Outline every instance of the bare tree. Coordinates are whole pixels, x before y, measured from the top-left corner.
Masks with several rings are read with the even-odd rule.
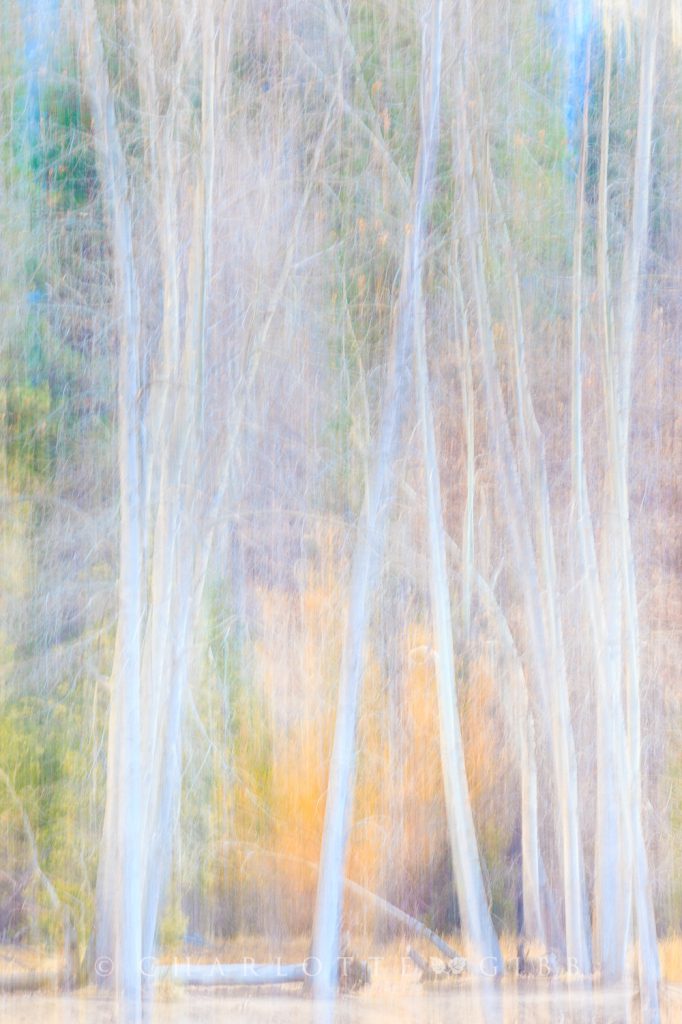
[[[651,1020],[659,1019],[658,985],[660,973],[657,941],[642,820],[640,673],[639,625],[634,558],[630,530],[628,479],[629,475],[629,440],[633,359],[640,314],[640,276],[647,261],[653,108],[656,86],[656,65],[660,12],[659,0],[653,0],[645,8],[640,65],[638,111],[630,220],[626,234],[621,275],[620,295],[612,331],[607,290],[609,269],[606,260],[606,167],[602,169],[603,179],[600,195],[601,245],[600,270],[606,413],[608,444],[607,492],[611,500],[610,601],[618,603],[608,613],[616,631],[621,620],[626,687],[627,756],[624,760],[627,770],[630,815],[629,832],[632,841],[633,893],[637,930],[639,978],[642,1003]]]
[[[418,284],[416,308],[416,353],[420,427],[422,434],[426,482],[429,543],[429,570],[431,601],[436,647],[436,664],[442,768],[444,780],[448,829],[456,889],[464,933],[470,949],[470,970],[502,974],[504,967],[487,903],[469,794],[457,700],[457,687],[454,661],[453,624],[445,549],[445,535],[440,489],[440,480],[424,338],[424,311],[420,288]]]
[[[100,926],[114,935],[109,954],[113,960],[117,990],[132,1020],[139,1019],[141,1011],[140,965],[142,952],[141,897],[142,876],[140,710],[142,598],[142,495],[139,408],[141,344],[140,301],[133,249],[132,215],[128,198],[128,176],[117,125],[94,0],[85,0],[82,10],[81,56],[96,133],[111,227],[116,286],[116,308],[120,347],[118,393],[118,466],[120,493],[120,537],[119,602],[108,747],[107,806],[103,835],[103,860],[112,882],[107,896],[116,891],[119,895],[113,906],[100,907]]]
[[[471,74],[472,25],[470,11],[464,6],[462,36],[465,52],[464,71],[459,61],[453,70],[457,111],[456,151],[452,156],[459,166],[462,185],[462,221],[466,261],[474,303],[488,413],[492,430],[494,467],[508,508],[507,524],[527,613],[531,671],[544,728],[550,732],[555,786],[558,800],[557,823],[562,842],[567,957],[587,974],[590,968],[589,937],[587,931],[587,910],[580,835],[577,773],[558,600],[551,517],[543,441],[533,411],[524,358],[523,329],[518,288],[509,240],[503,235],[504,254],[507,261],[514,350],[521,452],[519,468],[511,437],[502,391],[493,337],[490,303],[486,281],[479,194],[467,113],[466,71]],[[522,471],[531,494],[532,508],[527,508],[522,482]],[[536,553],[530,522],[536,521],[537,549]]]
[[[338,704],[330,766],[312,949],[321,966],[314,979],[314,992],[324,998],[335,990],[337,979],[343,879],[348,833],[350,825],[355,761],[355,739],[358,703],[364,667],[364,649],[371,606],[371,596],[384,544],[391,493],[391,478],[407,403],[414,347],[415,313],[423,255],[422,251],[431,179],[437,149],[441,50],[441,4],[436,0],[432,7],[428,48],[423,53],[420,132],[404,246],[390,362],[369,484],[359,524],[351,574],[351,586],[338,694]]]

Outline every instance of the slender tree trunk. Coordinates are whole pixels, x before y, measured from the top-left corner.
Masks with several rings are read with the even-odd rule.
[[[524,927],[526,934],[544,943],[539,880],[539,858],[537,816],[537,779],[533,722],[528,705],[522,666],[517,666],[521,674],[520,698],[524,709],[518,731],[521,752],[520,765],[522,785],[521,808],[522,862],[522,892]],[[475,400],[470,338],[461,285],[458,255],[455,251],[452,267],[455,285],[455,306],[462,337],[461,353],[462,359],[461,386],[465,428],[466,472],[466,501],[462,535],[462,626],[465,643],[469,643],[471,632],[472,600],[475,577],[475,539],[474,516],[476,482],[475,461]]]
[[[474,517],[476,481],[475,464],[475,402],[470,339],[460,279],[458,255],[456,251],[452,263],[452,272],[455,282],[455,306],[462,339],[461,351],[462,357],[461,389],[465,431],[466,469],[466,501],[462,532],[462,626],[465,642],[469,641],[471,626],[472,586],[475,561],[475,540]]]
[[[156,696],[149,767],[147,857],[143,911],[143,955],[153,955],[161,899],[169,872],[175,821],[179,804],[182,761],[182,709],[189,671],[189,651],[203,588],[195,578],[197,528],[187,501],[197,491],[196,460],[203,416],[203,387],[208,287],[211,272],[213,188],[215,155],[215,23],[213,5],[209,0],[201,8],[202,30],[202,86],[201,135],[193,207],[192,231],[186,289],[187,306],[179,365],[175,369],[179,385],[170,428],[170,444],[164,445],[159,506],[161,533],[154,538],[153,580],[158,556],[160,577],[170,585],[167,595],[159,585],[152,590],[152,617],[157,610],[155,597],[161,602],[158,611],[167,632],[152,628],[149,691]]]
[[[558,612],[556,574],[543,441],[534,418],[524,367],[518,284],[512,269],[513,332],[516,352],[519,417],[523,461],[530,483],[541,553],[536,554],[528,521],[528,515],[504,404],[492,334],[490,307],[484,267],[479,198],[467,118],[468,97],[464,74],[467,67],[467,52],[454,68],[456,105],[457,151],[454,156],[462,179],[462,204],[465,247],[477,319],[484,382],[492,430],[495,464],[501,489],[510,509],[507,519],[528,618],[533,677],[536,684],[545,721],[550,723],[555,788],[559,804],[557,816],[562,845],[567,958],[583,973],[591,971],[586,898],[580,838],[577,774],[560,619]],[[471,26],[466,27],[468,9],[465,4],[464,41],[471,39]],[[533,448],[523,437],[532,431]],[[545,594],[544,608],[539,595]]]
[[[564,945],[559,936],[556,908],[543,880],[545,876],[539,841],[535,726],[523,663],[508,621],[491,585],[473,565],[471,581],[478,607],[472,622],[472,631],[477,618],[476,631],[490,629],[499,646],[503,661],[508,667],[516,685],[511,689],[501,682],[499,696],[515,741],[521,781],[521,824],[523,865],[522,870],[524,929],[525,937],[546,945],[545,915],[551,926],[550,931],[553,946]],[[445,542],[450,558],[460,566],[460,574],[463,579],[465,557],[449,534],[445,534]],[[404,482],[403,489],[412,501],[416,501],[416,493]],[[485,632],[486,639],[491,633]]]
[[[424,313],[420,285],[416,284],[417,293],[415,325],[418,404],[422,435],[426,481],[429,543],[429,570],[432,613],[434,618],[441,758],[445,792],[446,812],[456,891],[471,970],[499,975],[505,971],[498,941],[492,922],[485,892],[470,801],[457,701],[451,607],[445,549],[445,539],[435,432],[430,397],[423,320]]]
[[[371,607],[371,594],[381,560],[391,493],[391,478],[407,402],[414,337],[415,296],[422,265],[422,247],[430,179],[437,151],[441,52],[441,0],[434,0],[432,8],[430,50],[422,69],[422,120],[414,177],[408,230],[405,238],[400,289],[395,319],[395,337],[370,485],[358,529],[358,538],[352,564],[349,603],[339,685],[338,703],[330,767],[314,923],[312,952],[321,967],[312,982],[315,995],[322,998],[332,996],[337,983],[344,868],[351,814],[355,769],[355,739],[358,703],[364,666],[364,649]]]
[[[503,652],[515,685],[510,695],[502,685],[499,691],[501,703],[507,712],[516,742],[521,784],[521,827],[523,928],[525,938],[546,946],[548,932],[542,907],[547,903],[547,919],[550,925],[549,932],[555,939],[554,921],[556,916],[554,903],[542,895],[544,871],[539,839],[537,763],[535,725],[523,663],[508,622],[489,583],[479,572],[475,571],[473,581],[475,589]]]
[[[608,416],[609,452],[619,529],[618,538],[623,599],[624,645],[626,670],[626,695],[630,782],[630,797],[634,869],[634,899],[637,927],[639,980],[642,1005],[649,1021],[660,1020],[658,989],[660,970],[656,931],[642,818],[640,672],[639,630],[635,570],[630,530],[628,481],[629,443],[633,359],[640,314],[640,276],[647,257],[652,130],[660,8],[660,0],[650,0],[646,9],[643,35],[631,221],[626,235],[621,282],[621,301],[616,325],[617,338],[609,357],[610,369],[608,377],[612,391]]]
[[[182,755],[182,711],[190,675],[192,637],[196,634],[218,516],[222,513],[254,378],[292,270],[295,247],[313,189],[313,177],[306,184],[285,254],[280,275],[250,357],[247,370],[232,398],[233,408],[223,457],[221,474],[209,506],[190,507],[186,497],[201,491],[201,469],[195,457],[203,435],[203,391],[208,293],[212,262],[212,215],[215,158],[216,26],[214,7],[208,2],[202,9],[202,125],[199,168],[194,193],[192,236],[186,290],[188,307],[185,320],[179,368],[170,366],[170,379],[179,383],[169,425],[170,439],[159,438],[159,444],[165,444],[160,456],[159,512],[154,537],[152,567],[152,620],[159,597],[159,622],[173,625],[165,635],[158,627],[149,629],[145,640],[152,652],[146,663],[151,673],[146,690],[153,695],[156,718],[151,724],[148,754],[147,819],[147,855],[143,911],[143,955],[153,956],[159,914],[170,867],[172,843],[179,808]],[[332,113],[330,108],[313,155],[312,170],[316,170],[323,154]],[[165,602],[162,586],[154,583],[157,569],[159,580],[170,579],[173,599]],[[164,669],[159,679],[152,667],[155,663]],[[204,530],[197,527],[198,513]]]
[[[625,738],[620,693],[620,658],[613,658],[608,645],[607,615],[604,608],[586,480],[582,416],[582,257],[584,238],[585,185],[587,162],[589,102],[589,60],[588,56],[577,194],[577,208],[573,260],[572,356],[572,472],[578,546],[594,652],[594,667],[597,684],[597,813],[595,833],[595,882],[594,913],[596,956],[602,979],[607,982],[621,981],[624,976],[630,928],[630,885],[631,871],[628,812],[624,781]],[[611,36],[606,40],[600,183],[600,198],[603,193],[602,178],[608,158],[608,128],[611,58]],[[604,244],[599,242],[598,277],[603,278]],[[603,283],[599,290],[605,295]]]
[[[139,295],[135,269],[126,166],[116,124],[114,108],[94,0],[82,0],[81,56],[97,140],[111,230],[116,282],[115,298],[119,336],[118,424],[118,462],[120,497],[120,536],[117,633],[109,735],[110,760],[108,774],[102,871],[107,873],[98,889],[102,899],[115,899],[113,910],[99,919],[107,925],[107,932],[100,937],[100,946],[112,960],[116,990],[126,1019],[137,1021],[141,1013],[140,963],[141,959],[141,889],[142,885],[140,719],[141,633],[143,610],[142,577],[142,488],[139,445],[140,325]]]

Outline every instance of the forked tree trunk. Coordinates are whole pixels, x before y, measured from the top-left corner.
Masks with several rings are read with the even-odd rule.
[[[189,653],[204,581],[195,580],[197,530],[188,497],[198,492],[196,453],[200,447],[208,291],[212,262],[212,222],[215,151],[215,126],[216,30],[214,6],[209,0],[201,8],[202,70],[201,131],[192,212],[192,228],[186,286],[187,306],[178,359],[168,367],[170,380],[179,382],[169,424],[170,446],[159,436],[161,471],[159,501],[160,533],[154,535],[152,617],[159,611],[162,622],[173,626],[163,634],[155,623],[151,633],[151,655],[146,661],[150,674],[146,686],[156,708],[149,748],[146,847],[148,851],[145,879],[143,913],[143,956],[153,956],[160,905],[169,872],[175,821],[179,804],[182,761],[182,713],[190,666]],[[168,595],[154,583],[157,557],[162,581],[170,573]],[[180,333],[180,324],[170,327],[170,334]],[[169,518],[170,534],[165,530],[165,516]],[[164,404],[171,409],[169,397]],[[154,598],[162,602],[158,609]]]
[[[168,878],[180,797],[183,708],[190,677],[192,638],[196,636],[217,523],[225,503],[253,384],[292,270],[296,246],[314,187],[314,173],[323,157],[333,109],[328,112],[311,160],[311,177],[306,182],[282,262],[282,266],[259,331],[253,343],[245,372],[231,396],[231,412],[220,474],[209,505],[189,501],[189,496],[200,496],[204,484],[196,454],[201,450],[203,433],[204,352],[206,347],[208,294],[212,265],[212,214],[214,195],[217,14],[213,4],[208,1],[201,9],[202,67],[201,135],[192,209],[192,230],[185,288],[187,307],[183,321],[167,323],[165,317],[180,316],[174,300],[164,303],[163,352],[168,394],[160,399],[159,408],[166,411],[156,431],[157,447],[154,458],[159,476],[156,514],[150,554],[150,610],[144,642],[144,689],[153,710],[145,743],[145,847],[147,851],[143,897],[143,957],[153,956],[158,922]],[[160,236],[178,219],[163,198],[176,190],[171,170],[163,168],[158,193],[163,200],[156,214]],[[180,289],[171,280],[178,267],[174,257],[166,262],[164,292],[173,295]]]

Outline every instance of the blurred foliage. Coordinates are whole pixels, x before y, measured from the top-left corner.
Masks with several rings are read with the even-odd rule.
[[[413,6],[363,0],[348,7],[349,40],[341,83],[343,105],[325,150],[316,212],[323,251],[317,300],[325,313],[314,337],[328,378],[314,438],[325,454],[308,503],[307,548],[287,587],[253,568],[266,531],[243,515],[246,585],[225,551],[218,557],[205,600],[187,717],[182,806],[171,893],[161,925],[161,943],[171,946],[190,934],[223,937],[262,929],[274,935],[303,933],[310,928],[321,833],[352,528],[363,498],[368,444],[380,403],[406,227],[400,177],[409,183],[416,151],[420,33]],[[103,797],[108,674],[112,663],[113,604],[105,592],[115,577],[115,490],[111,465],[115,388],[114,355],[103,341],[111,275],[89,117],[70,54],[64,55],[62,72],[40,90],[40,134],[31,142],[21,121],[26,104],[15,25],[0,44],[1,93],[2,238],[0,392],[1,468],[7,506],[20,499],[31,506],[2,523],[3,541],[14,548],[7,586],[23,611],[12,615],[3,592],[0,662],[0,761],[32,826],[39,862],[77,922],[82,944],[89,935]],[[386,670],[377,644],[370,644],[360,722],[355,815],[348,869],[353,878],[443,931],[459,925],[445,832],[436,693],[426,599],[422,596],[390,621],[401,670]],[[562,74],[545,27],[534,25],[527,2],[512,10],[514,49],[508,56],[483,24],[481,90],[490,122],[473,124],[474,152],[493,168],[529,308],[529,340],[537,360],[554,341],[545,324],[551,313],[566,317],[575,188],[575,156],[566,133]],[[518,925],[518,784],[495,677],[484,651],[467,651],[459,660],[464,680],[460,697],[467,772],[493,915],[509,931]],[[460,186],[452,172],[455,112],[445,87],[436,197],[429,214],[427,297],[436,325],[431,339],[448,521],[461,523],[461,413],[453,331],[435,318],[453,300],[443,282],[451,255]],[[296,175],[304,177],[329,100],[313,74],[307,81],[286,34],[271,50],[255,30],[234,35],[230,103],[265,131],[276,90],[300,96],[302,130],[286,153]],[[13,890],[0,888],[0,922],[6,939],[58,940],[60,925],[38,881],[25,882],[33,861],[16,804],[0,785],[0,859],[8,876],[32,890],[32,897],[8,916]],[[634,65],[614,62],[609,168],[614,260],[628,211],[636,80]],[[679,144],[660,116],[654,175],[652,236],[674,251],[674,226],[666,199],[680,170]],[[509,342],[501,311],[508,296],[496,221],[487,195],[486,251],[499,349],[508,358]],[[111,57],[131,159],[143,164],[130,52]],[[593,227],[598,174],[603,54],[595,41],[591,81],[588,192]],[[480,456],[477,554],[481,567],[500,572],[494,533],[499,524],[484,506],[487,468]],[[63,581],[81,583],[93,584],[60,632],[46,609]],[[671,833],[682,836],[680,737],[671,740]],[[677,850],[666,912],[670,923],[682,919]],[[102,4],[109,36],[116,39],[124,6]],[[376,924],[370,912],[353,904],[348,918],[364,927]],[[667,95],[679,126],[679,84],[671,81]],[[418,520],[406,528],[417,550],[425,528]],[[394,575],[419,574],[401,552]],[[200,99],[193,93],[189,123],[195,129]],[[51,651],[71,649],[68,671]],[[405,476],[414,482],[411,449],[405,457]],[[567,460],[554,452],[558,478]],[[313,360],[308,388],[319,387]],[[565,390],[561,365],[549,365]],[[149,306],[160,301],[150,284]]]
[[[3,824],[1,845],[4,870],[8,876],[28,882],[31,899],[25,901],[22,912],[11,921],[5,935],[6,942],[25,935],[27,927],[34,941],[41,936],[59,944],[62,938],[62,924],[39,876],[28,867],[36,857],[38,866],[54,886],[59,899],[68,909],[84,937],[92,920],[93,892],[92,857],[96,841],[84,800],[92,770],[87,747],[82,743],[86,713],[79,695],[70,687],[62,687],[49,699],[39,695],[7,698],[0,707],[0,767],[10,780],[13,792],[0,784],[0,820]],[[33,850],[21,816],[26,815],[35,845]]]
[[[55,426],[50,427],[51,396],[47,385],[35,387],[17,385],[6,392],[4,397],[2,421],[0,425],[6,441],[6,454],[9,472],[18,478],[23,472],[25,478],[47,476],[56,440]]]
[[[0,896],[0,934],[5,941],[49,942],[59,948],[63,940],[63,912],[56,910],[48,889],[50,883],[84,944],[92,926],[96,856],[103,792],[97,757],[104,721],[96,683],[71,654],[68,670],[64,665],[64,642],[93,651],[83,637],[84,616],[69,636],[53,629],[47,608],[61,621],[64,612],[55,598],[54,559],[58,550],[81,541],[72,521],[60,521],[57,510],[65,505],[80,515],[72,472],[67,477],[63,468],[71,457],[84,472],[89,462],[77,454],[89,440],[95,460],[108,442],[101,415],[90,421],[83,413],[83,396],[99,384],[100,366],[92,366],[92,352],[84,351],[82,320],[78,339],[72,330],[75,302],[64,303],[64,284],[77,278],[93,227],[88,212],[98,191],[89,117],[83,110],[73,53],[56,54],[59,70],[37,80],[37,124],[29,123],[33,99],[28,93],[30,78],[22,67],[20,5],[2,5],[0,117],[3,128],[0,144],[0,256],[4,270],[0,277],[0,451],[3,505],[0,527],[6,574],[1,598],[0,765],[10,784],[0,783],[0,842],[5,888]],[[73,557],[58,568],[70,565],[71,580],[79,572]],[[77,247],[71,245],[76,227],[82,232]],[[101,648],[106,661],[111,661],[105,638]],[[81,310],[92,296],[82,291]],[[97,651],[89,667],[97,673]]]
[[[89,114],[83,108],[79,90],[74,84],[47,84],[41,93],[40,130],[35,146],[29,146],[28,171],[36,182],[44,191],[47,205],[59,213],[79,210],[92,201],[97,185],[94,149],[91,140]]]

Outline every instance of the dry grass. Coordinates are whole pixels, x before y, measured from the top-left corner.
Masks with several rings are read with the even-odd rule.
[[[662,976],[665,981],[670,983],[675,982],[682,982],[682,935],[678,934],[673,934],[659,941]]]
[[[306,935],[279,941],[259,935],[242,935],[213,945],[196,948],[179,945],[165,951],[158,961],[167,963],[175,961],[239,963],[247,959],[262,963],[276,962],[279,957],[282,963],[302,963],[310,953],[310,942]],[[418,984],[419,975],[407,956],[408,947],[413,944],[425,958],[440,958],[440,953],[425,940],[406,937],[378,946],[368,938],[356,937],[351,944],[353,955],[370,962],[373,987],[382,988],[382,982],[392,986],[399,977],[407,984]],[[63,966],[61,955],[33,946],[0,945],[0,977],[57,973]],[[661,939],[659,945],[663,982],[682,984],[682,934],[673,934]],[[515,934],[505,933],[500,936],[500,948],[505,963],[509,965],[516,959],[519,939]],[[546,951],[538,944],[526,944],[525,953],[530,960],[542,958]],[[462,949],[461,936],[456,934],[443,937],[458,954]],[[176,986],[164,981],[161,985],[170,998]],[[632,972],[636,974],[636,953],[631,949],[630,962]]]
[[[58,971],[63,963],[61,956],[36,946],[6,944],[0,946],[0,975],[4,976],[25,973]]]

